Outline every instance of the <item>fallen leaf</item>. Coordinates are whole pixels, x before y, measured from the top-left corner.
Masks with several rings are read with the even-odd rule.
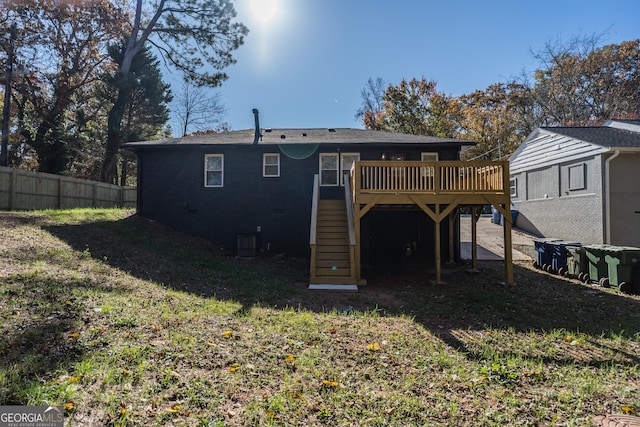
[[[372,351],[379,351],[380,347],[379,343],[376,342],[372,344],[367,344],[367,350]]]
[[[171,413],[177,413],[181,410],[180,405],[176,404],[175,404],[165,410],[168,412]]]
[[[624,405],[623,407],[622,405],[621,411],[625,414],[629,414],[634,415],[637,413],[636,410],[632,407],[628,405]]]

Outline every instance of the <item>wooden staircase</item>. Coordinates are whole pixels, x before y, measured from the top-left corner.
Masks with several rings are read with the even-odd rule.
[[[346,207],[344,200],[318,200],[317,220],[314,271],[311,271],[310,284],[347,284],[352,285],[357,283],[352,264],[352,248],[349,243],[349,233]]]

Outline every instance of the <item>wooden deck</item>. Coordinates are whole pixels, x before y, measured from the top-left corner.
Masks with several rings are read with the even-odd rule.
[[[361,279],[360,250],[360,221],[374,206],[385,205],[415,205],[424,211],[434,222],[435,236],[435,248],[436,282],[441,282],[440,223],[448,219],[452,224],[458,213],[458,207],[470,206],[476,222],[482,206],[491,205],[497,208],[505,217],[504,237],[505,255],[505,274],[507,283],[513,283],[513,272],[511,256],[511,226],[508,161],[476,161],[472,162],[452,161],[421,162],[417,161],[357,161],[350,172],[346,187],[345,206],[350,211],[347,215],[352,222],[352,231],[355,237],[354,248],[349,264],[355,276],[350,279],[357,281]],[[319,252],[316,240],[312,245],[311,278],[317,278],[321,264],[316,259]],[[452,233],[453,227],[449,227],[450,248],[453,248],[454,237]],[[475,227],[472,227],[472,248],[476,249],[475,234]],[[477,267],[477,251],[473,250],[473,267]],[[312,226],[312,236],[318,228],[315,222]],[[313,215],[317,215],[316,208]]]

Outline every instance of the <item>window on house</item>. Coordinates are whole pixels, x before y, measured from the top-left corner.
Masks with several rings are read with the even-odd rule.
[[[511,178],[510,181],[510,196],[513,197],[517,197],[517,178]]]
[[[438,153],[436,152],[422,152],[421,155],[421,161],[429,162],[433,161],[437,161],[439,160]]]
[[[321,153],[319,159],[320,157],[320,186],[338,186],[338,153]]]
[[[382,153],[381,158],[381,160],[396,161],[402,161],[406,160],[406,154],[404,153]]]
[[[438,152],[421,152],[421,161],[426,162],[431,162],[438,161]],[[426,166],[422,168],[422,177],[431,177],[435,176],[435,171],[433,166]]]
[[[205,156],[205,187],[223,187],[224,175],[224,156],[221,154],[209,154]]]
[[[263,177],[280,177],[280,153],[263,153]]]
[[[586,168],[584,163],[578,165],[572,166],[568,168],[569,174],[569,190],[580,190],[586,188],[585,176]]]
[[[340,185],[345,185],[342,178],[344,175],[349,173],[352,167],[355,162],[360,160],[360,153],[341,153],[340,158],[341,168],[340,181]]]

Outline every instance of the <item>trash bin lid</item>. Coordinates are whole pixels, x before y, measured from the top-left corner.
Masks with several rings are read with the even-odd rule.
[[[533,241],[537,243],[543,243],[556,242],[561,240],[562,239],[552,238],[547,238],[542,237],[538,238],[533,238]]]

